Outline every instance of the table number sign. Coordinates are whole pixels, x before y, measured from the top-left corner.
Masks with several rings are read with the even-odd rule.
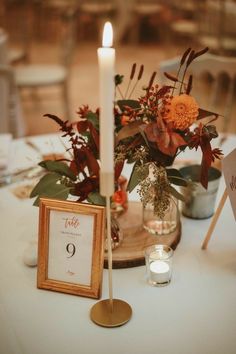
[[[222,168],[225,181],[226,185],[227,192],[230,200],[235,219],[236,221],[236,149],[235,149],[225,157],[222,162]]]
[[[225,190],[222,196],[209,228],[202,245],[202,249],[206,249],[209,241],[214,230],[216,224],[223,208],[226,200],[228,195],[229,196],[231,204],[235,219],[236,221],[236,149],[235,149],[225,157],[222,161],[222,168],[226,186]]]
[[[39,229],[38,273],[37,286],[39,288],[96,298],[100,296],[102,277],[104,255],[103,251],[104,247],[104,207],[90,205],[66,201],[62,201],[44,198],[40,200]]]

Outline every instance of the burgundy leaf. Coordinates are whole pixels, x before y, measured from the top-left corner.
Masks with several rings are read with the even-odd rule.
[[[99,175],[99,166],[98,162],[91,151],[88,149],[84,148],[84,152],[86,156],[86,163],[90,173],[90,175]]]
[[[126,125],[122,128],[120,130],[117,135],[115,141],[116,139],[116,144],[117,144],[122,140],[126,138],[131,137],[139,133],[139,126],[143,123],[139,121],[136,121],[131,123],[127,125]]]
[[[199,116],[198,114],[197,120],[198,120],[214,115],[217,119],[218,115],[217,113],[205,110],[206,109],[199,108]]]
[[[93,140],[95,144],[97,151],[99,151],[99,135],[97,131],[91,122],[89,122],[89,127],[91,134],[93,138]]]
[[[78,122],[77,123],[77,129],[79,133],[84,133],[88,128],[88,121],[86,120],[82,120]]]
[[[79,200],[80,202],[86,200],[89,194],[99,188],[99,179],[97,176],[93,176],[91,177],[87,177],[82,181],[75,184],[75,192],[74,190],[75,195],[79,196]]]
[[[119,161],[119,162],[115,164],[115,181],[117,181],[120,176],[124,165],[124,161]]]
[[[74,160],[70,163],[70,168],[75,175],[78,175],[79,172],[76,164]]]
[[[206,135],[202,135],[200,143],[200,146],[202,151],[203,157],[202,155],[201,170],[200,181],[204,188],[207,189],[208,185],[208,172],[210,167],[213,160],[212,156],[212,152],[211,145],[209,139]]]

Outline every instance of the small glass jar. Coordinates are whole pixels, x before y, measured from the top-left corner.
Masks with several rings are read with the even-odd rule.
[[[152,235],[160,236],[165,235],[167,235],[175,231],[178,226],[180,222],[180,215],[178,205],[178,201],[171,197],[169,206],[165,213],[164,217],[160,218],[159,216],[154,213],[154,206],[150,203],[144,206],[143,207],[143,228],[147,231]]]
[[[172,274],[172,266],[173,252],[172,248],[166,245],[161,245],[159,244],[148,247],[145,251],[146,270],[148,283],[153,286],[164,286],[170,283]]]

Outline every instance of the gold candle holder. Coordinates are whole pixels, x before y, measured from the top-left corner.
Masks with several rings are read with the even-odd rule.
[[[108,270],[109,292],[109,299],[102,300],[98,302],[91,308],[90,315],[91,320],[96,324],[100,326],[107,327],[117,327],[123,325],[128,322],[132,315],[132,309],[129,304],[122,300],[113,298],[112,271],[112,256],[111,233],[111,218],[110,201],[110,197],[114,191],[114,177],[113,173],[100,173],[100,181],[101,185],[100,190],[102,195],[106,196],[106,211],[107,227],[107,231],[108,263]]]

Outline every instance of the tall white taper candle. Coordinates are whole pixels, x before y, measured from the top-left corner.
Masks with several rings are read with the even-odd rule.
[[[104,26],[103,41],[103,48],[99,48],[98,52],[100,88],[100,158],[101,162],[100,175],[100,194],[106,197],[107,238],[108,254],[109,297],[109,299],[100,301],[93,306],[90,313],[91,318],[96,324],[107,327],[115,327],[123,325],[130,319],[132,312],[130,305],[123,301],[118,299],[113,299],[112,276],[112,257],[111,234],[111,219],[110,198],[114,192],[114,114],[113,110],[114,102],[114,93],[115,89],[114,76],[115,50],[111,48],[113,36],[112,27],[108,21]]]
[[[113,41],[113,32],[111,22],[106,22],[104,28],[103,35],[102,48],[98,48],[99,78],[100,108],[100,159],[101,163],[100,174],[100,192],[103,196],[112,195],[114,191],[114,108],[113,110],[114,105],[115,85],[114,81],[115,49],[111,48]]]

